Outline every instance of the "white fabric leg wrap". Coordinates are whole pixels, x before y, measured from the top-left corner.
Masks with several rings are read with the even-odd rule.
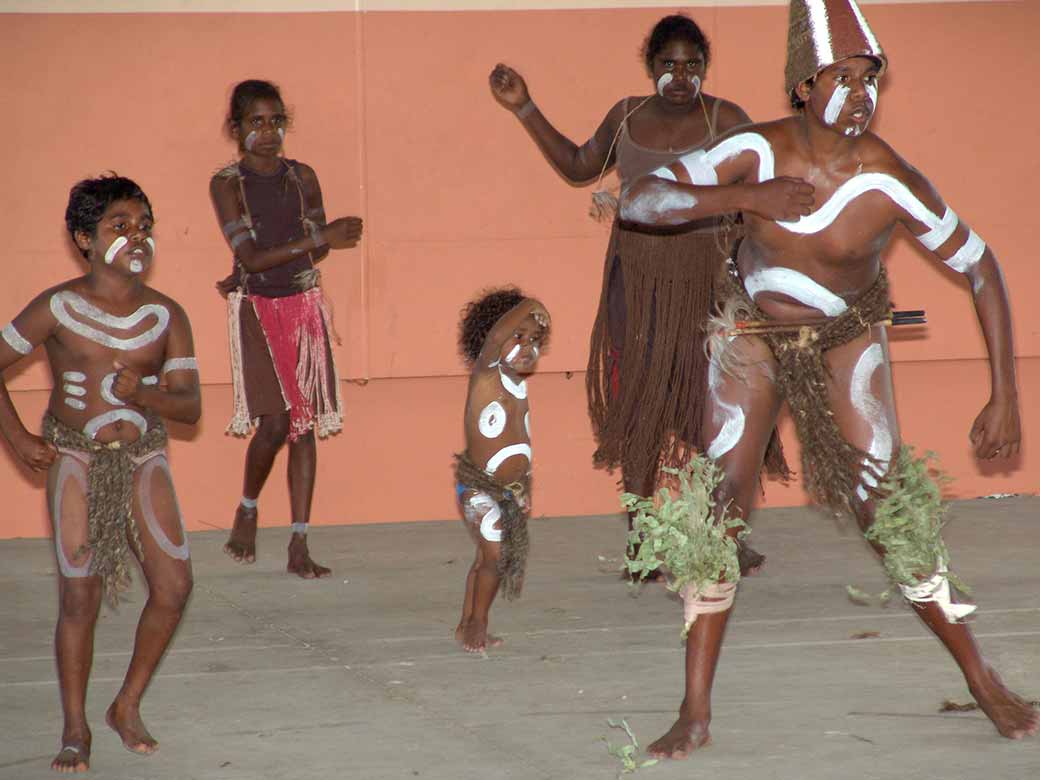
[[[735,583],[724,582],[709,585],[703,588],[699,588],[693,584],[686,585],[680,593],[684,603],[684,613],[685,627],[687,631],[696,621],[699,615],[719,613],[730,609],[733,603],[737,587]]]
[[[944,561],[939,567],[938,571],[932,578],[914,586],[898,585],[907,600],[917,603],[935,603],[940,606],[948,622],[957,623],[977,609],[977,605],[952,603],[950,586],[947,574],[947,567]]]

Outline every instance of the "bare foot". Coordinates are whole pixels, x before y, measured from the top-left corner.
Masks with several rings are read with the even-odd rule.
[[[486,633],[486,625],[485,628],[485,647],[496,648],[501,647],[504,643],[504,639],[495,635]],[[455,631],[455,639],[469,652],[480,652],[480,650],[469,650],[466,644],[465,633],[465,626],[461,622]]]
[[[62,747],[50,765],[52,770],[59,773],[75,773],[84,772],[89,769],[89,765],[91,746],[91,732],[85,725],[80,729],[66,729],[62,736]]]
[[[758,573],[764,565],[766,557],[752,548],[745,542],[737,540],[737,548],[738,562],[742,576],[752,576]]]
[[[258,513],[256,509],[247,509],[240,504],[236,510],[233,526],[229,539],[223,548],[224,552],[236,561],[251,564],[255,562],[255,545]]]
[[[1040,728],[1040,712],[1032,704],[1006,688],[997,673],[990,668],[986,679],[978,686],[970,688],[971,693],[978,703],[980,708],[988,717],[1001,735],[1010,739],[1020,739],[1026,736],[1035,736]]]
[[[124,703],[117,698],[106,711],[106,722],[119,736],[124,746],[128,751],[142,755],[149,755],[157,751],[159,747],[158,743],[149,733],[141,719],[138,706]]]
[[[288,549],[288,557],[287,572],[296,574],[303,579],[320,578],[331,574],[331,569],[318,564],[310,558],[306,537],[293,532]]]
[[[647,754],[655,758],[681,760],[688,758],[690,753],[700,748],[710,745],[711,739],[709,728],[710,718],[691,718],[680,713],[679,718],[666,734],[651,744],[647,749]]]

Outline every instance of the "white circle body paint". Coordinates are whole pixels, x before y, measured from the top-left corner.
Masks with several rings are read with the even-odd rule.
[[[129,270],[134,273],[138,273],[142,272],[144,267],[142,262],[137,259],[132,259],[129,265]]]
[[[660,96],[663,96],[665,87],[673,81],[673,76],[671,72],[666,72],[658,79],[656,84],[657,92]]]
[[[127,245],[128,239],[124,236],[119,236],[114,240],[106,251],[104,257],[105,263],[109,265],[113,263],[116,255],[123,247]]]
[[[497,438],[504,430],[507,419],[507,414],[503,406],[497,401],[492,401],[481,411],[478,422],[478,428],[481,434],[487,438]]]
[[[252,150],[256,142],[258,135],[255,130],[249,133],[244,140],[243,147],[248,151]]]

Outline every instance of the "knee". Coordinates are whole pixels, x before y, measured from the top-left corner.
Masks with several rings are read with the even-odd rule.
[[[173,612],[183,612],[193,589],[193,577],[190,570],[173,576],[168,577],[161,582],[150,586],[150,602],[166,610]]]
[[[287,439],[290,427],[289,417],[288,414],[279,414],[275,415],[266,415],[262,418],[256,434],[261,440],[270,446],[275,447],[281,447]]]
[[[84,621],[93,621],[96,617],[101,603],[102,588],[100,579],[96,577],[91,577],[76,580],[66,579],[61,591],[61,616],[63,620]]]
[[[497,571],[498,564],[500,557],[500,544],[496,543],[490,543],[485,541],[481,545],[481,553],[478,559],[478,567],[482,570],[488,572],[493,572]]]

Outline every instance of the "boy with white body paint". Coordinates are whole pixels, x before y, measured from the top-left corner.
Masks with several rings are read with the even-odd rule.
[[[87,274],[42,292],[1,332],[0,372],[43,343],[53,374],[53,387],[41,437],[25,430],[0,376],[0,429],[14,451],[33,471],[49,470],[47,487],[59,573],[60,604],[55,644],[64,719],[61,750],[51,764],[56,772],[84,772],[89,766],[92,736],[85,717],[85,696],[93,652],[93,636],[103,590],[113,597],[128,577],[126,553],[131,548],[141,563],[149,594],[139,622],[133,655],[122,687],[105,716],[129,751],[148,755],[159,747],[141,721],[139,706],[143,694],[179,622],[192,587],[191,561],[165,452],[166,437],[161,417],[194,424],[200,416],[199,384],[190,324],[179,304],[145,285],[142,277],[154,261],[153,214],[145,194],[131,180],[114,176],[80,182],[71,192],[65,223],[89,265]]]
[[[530,475],[531,453],[530,418],[526,377],[534,371],[541,351],[548,339],[550,319],[545,307],[535,299],[526,298],[514,288],[491,291],[467,306],[460,327],[460,346],[466,362],[472,365],[464,419],[466,450],[458,457],[456,493],[465,524],[477,547],[475,560],[467,576],[462,616],[455,634],[467,652],[480,652],[501,644],[501,639],[487,635],[488,613],[503,579],[509,599],[518,596],[522,585],[526,552],[526,522],[530,509]]]
[[[676,224],[731,210],[743,210],[748,230],[726,273],[729,296],[713,346],[706,424],[714,436],[708,451],[726,472],[716,499],[746,517],[750,509],[767,440],[783,401],[790,403],[802,445],[809,491],[832,508],[851,510],[887,566],[893,555],[877,534],[886,493],[877,487],[885,477],[901,478],[900,436],[895,412],[885,325],[890,308],[880,253],[900,223],[940,260],[968,277],[991,364],[991,397],[971,427],[970,438],[977,458],[1008,458],[1019,452],[1020,428],[1008,300],[1001,270],[990,248],[945,204],[928,180],[867,129],[877,105],[877,83],[888,62],[854,0],[793,0],[786,85],[798,115],[747,128],[636,183],[626,194],[622,212],[650,224]],[[1006,687],[981,656],[968,627],[958,621],[975,608],[951,602],[944,546],[934,539],[935,569],[914,571],[916,584],[900,584],[904,596],[955,658],[977,703],[1004,737],[1018,738],[1038,732],[1040,713]],[[706,599],[690,632],[686,652],[686,689],[678,720],[648,751],[655,756],[681,758],[710,742],[711,688],[733,592],[723,608]],[[726,316],[760,321],[759,334],[734,337]],[[660,198],[682,192],[693,204],[675,209]]]

